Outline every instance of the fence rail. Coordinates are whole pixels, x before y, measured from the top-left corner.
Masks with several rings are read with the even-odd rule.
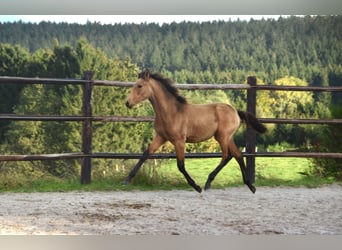
[[[24,155],[0,155],[0,161],[26,161],[49,160],[56,160],[73,159],[77,159],[87,157],[93,158],[112,159],[141,159],[141,153],[100,153],[85,154],[81,152],[77,153],[46,154]],[[342,153],[333,153],[311,152],[264,152],[248,153],[242,152],[243,157],[280,157],[313,158],[342,158]],[[185,157],[190,159],[207,158],[219,158],[223,157],[221,153],[208,153],[186,153]],[[151,154],[149,158],[152,159],[167,159],[176,158],[176,155],[173,153],[161,153],[157,154]]]
[[[0,114],[0,120],[26,121],[61,121],[59,122],[66,121],[79,121],[90,120],[96,122],[154,122],[154,116],[92,116],[88,117],[82,116],[52,116],[46,115],[48,116],[40,115],[39,116],[33,115],[22,115],[4,114]],[[292,119],[270,118],[258,118],[262,123],[285,124],[342,124],[342,119]]]
[[[139,159],[142,154],[120,153],[101,153],[103,152],[92,153],[92,122],[153,122],[154,117],[150,116],[146,117],[138,116],[93,116],[91,103],[92,91],[94,86],[132,87],[134,82],[125,82],[101,80],[92,80],[92,71],[86,71],[83,79],[62,79],[40,78],[10,77],[0,76],[0,84],[16,83],[25,84],[43,84],[64,85],[73,84],[82,85],[83,89],[82,116],[64,116],[30,115],[0,114],[0,120],[25,121],[33,121],[82,122],[82,152],[54,154],[20,155],[0,155],[0,161],[28,161],[43,160],[82,159],[81,180],[81,184],[86,184],[91,182],[91,158],[98,158],[123,159]],[[342,86],[319,87],[317,86],[287,86],[265,85],[256,85],[256,77],[247,77],[247,84],[177,84],[177,88],[189,90],[247,90],[247,110],[255,115],[256,105],[256,93],[261,90],[272,91],[315,91],[342,92]],[[247,126],[246,141],[246,151],[242,154],[246,158],[248,174],[249,178],[254,182],[255,157],[290,157],[313,158],[342,158],[342,153],[314,152],[255,152],[256,132]],[[262,123],[287,124],[342,124],[342,119],[289,119],[259,118]],[[187,153],[185,158],[220,158],[222,153]],[[175,158],[175,154],[154,154],[149,158],[156,159],[164,159]]]

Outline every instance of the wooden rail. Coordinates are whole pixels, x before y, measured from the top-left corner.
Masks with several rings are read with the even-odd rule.
[[[92,91],[94,86],[99,86],[132,87],[134,82],[127,82],[96,80],[92,80],[93,73],[89,71],[84,73],[83,79],[61,79],[39,78],[9,77],[0,76],[0,84],[16,83],[27,84],[53,84],[62,85],[73,84],[82,85],[83,91],[82,116],[58,116],[26,115],[0,114],[0,120],[27,121],[33,121],[82,122],[82,152],[55,154],[17,155],[0,155],[0,161],[24,161],[47,160],[76,159],[82,158],[81,183],[86,184],[91,182],[91,158],[98,158],[123,159],[139,159],[141,154],[110,153],[92,152],[92,122],[153,122],[155,117],[129,116],[93,116],[91,102]],[[287,86],[265,85],[257,85],[256,77],[248,77],[247,84],[177,84],[177,88],[189,90],[226,90],[230,89],[241,90],[247,90],[247,110],[255,115],[256,103],[256,93],[261,90],[276,91],[324,91],[333,92],[342,91],[342,86],[325,87],[311,86]],[[249,178],[254,182],[255,157],[291,157],[314,158],[342,158],[342,153],[308,152],[255,152],[256,135],[254,130],[247,127],[246,140],[246,150],[243,154],[246,159]],[[287,119],[259,118],[262,123],[289,124],[342,124],[342,119]],[[220,158],[222,153],[187,153],[186,158]],[[154,154],[149,158],[156,159],[164,159],[175,158],[175,154]]]
[[[48,160],[78,159],[87,157],[91,158],[114,159],[141,159],[141,153],[101,153],[101,152],[89,154],[85,154],[81,152],[77,153],[46,154],[22,155],[0,155],[0,161],[25,161]],[[264,152],[248,153],[244,152],[241,154],[245,157],[290,157],[303,158],[342,158],[342,153],[333,153],[311,152]],[[206,153],[186,153],[184,157],[193,159],[198,158],[220,158],[222,157],[221,153],[216,153],[208,152]],[[176,158],[176,155],[173,153],[160,153],[158,154],[151,154],[149,159],[167,159]]]

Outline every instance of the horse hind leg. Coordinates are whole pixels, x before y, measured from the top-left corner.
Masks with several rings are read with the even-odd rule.
[[[245,184],[248,186],[252,193],[254,193],[256,192],[256,188],[255,188],[247,177],[246,166],[241,152],[236,145],[232,139],[229,145],[229,148],[233,156],[238,163],[241,171],[244,184]]]
[[[244,161],[242,157],[238,157],[236,158],[235,158],[239,165],[243,176],[244,185],[245,183],[248,186],[252,193],[255,193],[256,191],[255,185],[254,187],[251,182],[247,178],[246,167]]]
[[[209,175],[204,188],[206,190],[210,189],[211,185],[211,183],[215,178],[216,176],[223,168],[232,158],[232,155],[229,154],[229,155],[223,158],[222,159],[220,163]]]
[[[215,138],[219,143],[221,148],[222,154],[222,158],[220,163],[208,176],[204,189],[207,190],[211,187],[211,183],[219,172],[220,172],[227,163],[232,159],[232,155],[230,154],[229,153],[227,139],[225,138],[219,137],[221,136],[216,135]]]

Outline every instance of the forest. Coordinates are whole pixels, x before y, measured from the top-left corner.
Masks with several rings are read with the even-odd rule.
[[[43,22],[37,24],[20,22],[10,23],[0,23],[0,76],[52,77],[57,78],[81,78],[85,70],[94,70],[94,79],[126,81],[135,81],[139,72],[146,67],[159,72],[179,83],[214,83],[223,84],[236,83],[245,84],[248,76],[255,75],[259,84],[270,84],[304,86],[342,86],[342,16],[308,16],[273,19],[227,22],[220,21],[199,23],[189,22],[165,24],[125,24],[103,25],[99,23],[76,24]],[[81,123],[35,122],[13,122],[0,120],[0,151],[4,154],[22,154],[80,152]],[[81,115],[81,86],[68,86],[5,84],[0,84],[0,114]],[[315,92],[262,91],[257,95],[257,116],[265,118],[342,118],[342,93]],[[342,126],[270,124],[268,133],[257,138],[259,151],[296,150],[341,152]],[[152,123],[103,123],[94,123],[93,152],[141,152],[148,144],[152,136]],[[93,93],[93,115],[153,115],[153,111],[147,102],[137,109],[127,110],[124,105],[127,89],[108,87],[96,87]],[[23,170],[21,174],[28,175],[35,171],[63,178],[78,178],[79,162],[71,160],[27,163],[0,162],[0,175],[12,173],[21,164]],[[245,91],[181,91],[192,103],[225,102],[243,110],[247,108]],[[342,176],[342,161],[337,159],[315,161],[317,174]],[[116,160],[94,160],[95,174],[125,168],[128,162]],[[214,140],[199,144],[188,144],[187,152],[220,150]],[[236,142],[240,147],[244,147],[244,126],[237,131]],[[161,150],[171,151],[170,144]]]

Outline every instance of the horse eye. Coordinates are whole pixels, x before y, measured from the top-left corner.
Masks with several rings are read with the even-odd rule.
[[[137,86],[138,88],[142,88],[143,86],[139,84]]]

